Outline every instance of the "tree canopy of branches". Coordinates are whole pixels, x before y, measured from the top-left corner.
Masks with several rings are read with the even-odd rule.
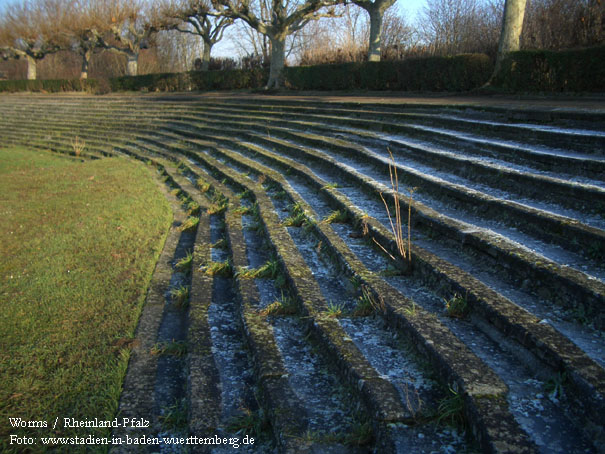
[[[63,17],[66,13],[65,3],[59,0],[50,0],[36,1],[26,0],[20,3],[14,3],[7,7],[4,15],[0,21],[0,47],[2,51],[2,58],[26,58],[28,65],[27,77],[31,80],[37,77],[36,64],[47,54],[58,51],[65,44],[60,34],[60,25],[64,21]]]
[[[66,13],[63,17],[63,23],[60,24],[61,32],[66,35],[69,42],[68,48],[78,54],[81,59],[81,65],[80,78],[85,80],[88,76],[88,70],[91,57],[93,52],[102,46],[102,42],[99,38],[107,27],[102,21],[102,18],[96,15],[95,0],[69,0],[69,7]]]
[[[605,1],[601,0],[533,0],[528,3],[525,15],[521,43],[521,48],[558,49],[584,47],[602,44],[605,39]]]
[[[208,69],[211,56],[211,49],[217,42],[221,40],[226,29],[233,24],[234,19],[230,17],[211,14],[211,10],[212,6],[210,0],[171,0],[168,2],[164,3],[161,10],[161,14],[167,18],[176,20],[177,21],[165,27],[174,29],[180,32],[200,36],[204,44],[202,58],[201,57],[203,71]]]
[[[339,4],[342,0],[260,0],[255,4],[251,4],[251,0],[213,0],[214,6],[221,15],[235,19],[240,19],[247,23],[250,27],[269,38],[271,46],[270,74],[266,88],[278,88],[280,84],[280,76],[285,63],[285,53],[286,37],[302,29],[309,21],[316,20],[322,17],[334,17],[334,12],[330,10],[322,13],[322,8],[329,7]]]
[[[165,20],[159,13],[158,9],[153,5],[141,0],[98,0],[90,2],[92,9],[91,14],[95,18],[95,22],[98,26],[91,29],[96,40],[102,48],[125,54],[128,60],[127,67],[127,75],[138,75],[138,60],[141,49],[147,48],[152,35],[165,26]]]

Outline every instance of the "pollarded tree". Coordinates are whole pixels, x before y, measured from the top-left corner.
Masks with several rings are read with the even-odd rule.
[[[381,39],[383,24],[383,17],[386,10],[392,6],[397,0],[353,0],[354,3],[367,11],[370,19],[370,34],[368,56],[368,61],[380,61],[381,55]]]
[[[227,27],[233,24],[234,19],[230,17],[217,15],[211,13],[212,3],[208,0],[171,0],[162,6],[161,10],[161,14],[167,18],[177,20],[173,23],[167,23],[165,28],[170,28],[180,32],[200,36],[203,42],[202,67],[202,71],[208,70],[212,48],[217,42],[221,40]]]
[[[68,12],[64,17],[64,22],[61,26],[61,30],[66,34],[67,38],[70,42],[70,48],[82,58],[80,78],[87,79],[90,60],[94,51],[103,47],[103,43],[99,38],[100,35],[99,30],[103,29],[101,18],[96,17],[95,0],[71,0]]]
[[[62,17],[66,12],[65,4],[60,0],[45,0],[34,2],[29,0],[25,0],[20,3],[14,3],[6,7],[6,11],[0,23],[0,48],[5,49],[2,53],[3,57],[26,58],[28,66],[27,75],[28,79],[33,80],[37,79],[37,62],[50,53],[56,52],[66,45],[57,26],[63,21]]]
[[[331,7],[343,2],[343,0],[261,0],[256,4],[251,4],[251,0],[213,0],[213,5],[221,15],[235,19],[240,19],[247,23],[250,27],[269,38],[271,45],[270,74],[266,89],[279,88],[281,75],[285,62],[286,38],[290,35],[300,30],[310,21],[325,17],[332,17],[336,14],[331,10],[322,13],[320,10],[327,7]]]
[[[165,24],[165,20],[159,13],[158,9],[151,4],[142,0],[99,0],[91,2],[92,8],[92,14],[95,19],[95,25],[91,30],[102,48],[127,55],[127,74],[133,76],[138,74],[138,60],[141,49],[147,48],[152,35],[163,28]]]

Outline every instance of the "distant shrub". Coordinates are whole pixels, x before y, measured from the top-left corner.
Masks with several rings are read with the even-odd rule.
[[[578,50],[558,51],[535,50],[521,51],[512,53],[503,60],[501,69],[492,82],[493,86],[507,91],[524,92],[559,92],[563,91],[578,92],[605,92],[605,46]]]
[[[237,62],[234,58],[221,57],[217,58],[211,57],[208,69],[212,71],[225,70],[233,70],[237,68]],[[202,62],[199,58],[194,61],[194,70],[198,71],[202,71]]]
[[[94,92],[98,84],[97,80],[89,79],[58,79],[56,80],[16,80],[0,81],[0,92],[21,92],[25,91],[34,92],[46,92],[51,93],[64,92],[83,91]]]

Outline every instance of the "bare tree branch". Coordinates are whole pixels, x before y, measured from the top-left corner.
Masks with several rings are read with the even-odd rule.
[[[257,4],[251,5],[251,0],[212,0],[215,8],[221,15],[235,19],[240,19],[247,23],[251,28],[268,37],[271,43],[271,61],[269,81],[266,88],[279,88],[281,73],[285,63],[285,41],[288,36],[300,30],[310,21],[333,15],[330,11],[320,12],[322,8],[333,6],[344,2],[345,0],[259,0]]]

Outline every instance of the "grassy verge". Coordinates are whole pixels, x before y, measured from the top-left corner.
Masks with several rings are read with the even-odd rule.
[[[108,429],[67,429],[62,426],[63,417],[81,420],[114,418],[129,354],[129,349],[149,281],[172,219],[170,207],[153,180],[151,169],[129,160],[109,159],[82,163],[45,153],[16,149],[0,150],[0,299],[0,452],[16,452],[43,451],[39,437],[108,435]],[[8,419],[17,417],[30,421],[47,421],[48,428],[13,428]],[[32,447],[10,445],[10,433],[37,437],[38,444]],[[69,446],[69,452],[91,451],[92,446]],[[52,427],[57,416],[60,420],[55,431]]]

